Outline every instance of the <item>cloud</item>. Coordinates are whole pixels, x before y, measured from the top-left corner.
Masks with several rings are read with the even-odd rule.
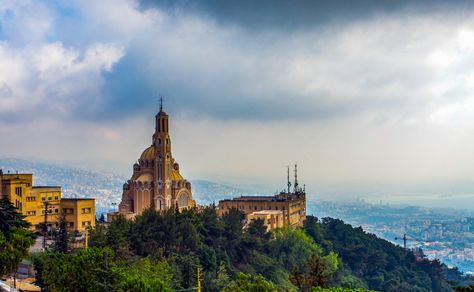
[[[0,121],[7,122],[22,122],[36,119],[56,117],[57,121],[79,114],[93,111],[102,94],[103,73],[112,70],[113,65],[123,56],[124,52],[123,46],[116,44],[96,42],[83,47],[67,47],[59,41],[52,42],[47,40],[50,32],[53,14],[46,5],[41,5],[36,2],[10,2],[6,2],[0,9],[3,14],[2,23],[2,32],[6,36],[6,40],[0,43],[0,108]]]

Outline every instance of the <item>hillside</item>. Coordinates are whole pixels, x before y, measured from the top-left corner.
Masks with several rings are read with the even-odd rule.
[[[43,253],[34,258],[40,283],[54,291],[77,289],[85,291],[100,285],[100,291],[133,291],[147,289],[151,291],[192,290],[196,285],[198,267],[202,267],[201,282],[204,291],[311,291],[311,287],[351,288],[347,291],[361,291],[372,290],[392,292],[399,291],[452,291],[452,285],[461,279],[459,274],[436,261],[416,258],[412,252],[405,250],[375,236],[364,232],[361,228],[354,228],[337,219],[326,218],[321,221],[309,215],[303,228],[281,228],[268,233],[262,220],[253,221],[247,228],[243,228],[243,215],[235,208],[221,218],[217,216],[215,208],[207,207],[202,210],[191,209],[180,212],[170,209],[164,212],[148,210],[131,222],[122,217],[112,222],[107,228],[99,224],[90,234],[90,252],[62,253]],[[446,276],[448,271],[453,282],[449,283]],[[256,287],[241,288],[252,284]]]

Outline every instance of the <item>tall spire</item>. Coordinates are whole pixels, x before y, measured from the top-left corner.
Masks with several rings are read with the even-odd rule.
[[[160,96],[160,112],[164,111],[163,110],[163,99],[161,95]]]

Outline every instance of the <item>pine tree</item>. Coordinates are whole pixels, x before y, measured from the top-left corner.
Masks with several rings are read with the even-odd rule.
[[[30,223],[24,220],[25,216],[18,212],[18,210],[10,201],[7,197],[0,197],[0,230],[7,231],[14,227],[26,228],[30,227]]]
[[[55,239],[54,237],[53,249],[58,252],[60,252],[67,253],[69,249],[69,243],[70,239],[69,235],[67,231],[67,223],[64,215],[60,216],[59,226],[56,232]]]
[[[34,234],[27,229],[30,225],[28,222],[24,220],[24,216],[18,212],[8,198],[4,197],[0,199],[0,277],[15,270],[21,260],[28,255],[29,248],[34,242]]]

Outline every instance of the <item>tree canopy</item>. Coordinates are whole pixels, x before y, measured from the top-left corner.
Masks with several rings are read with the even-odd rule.
[[[30,225],[11,203],[8,198],[2,197],[0,200],[0,276],[2,276],[12,272],[16,269],[21,260],[28,256],[29,247],[35,242],[35,235],[27,229]]]

